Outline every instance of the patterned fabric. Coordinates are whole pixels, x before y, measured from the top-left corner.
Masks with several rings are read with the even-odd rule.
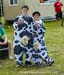
[[[26,61],[30,61],[31,57],[31,53],[32,45],[33,39],[32,41],[32,36],[29,32],[29,30],[27,30],[28,27],[30,23],[32,18],[30,17],[19,16],[15,18],[17,19],[14,20],[13,28],[14,26],[14,52],[16,60],[17,65],[21,65],[23,60],[22,61],[23,55],[24,52],[26,55]],[[20,40],[21,40],[21,39],[24,35],[28,35],[26,36],[30,37],[30,39],[28,45],[26,46],[23,45]],[[24,23],[20,25],[18,23],[19,18],[20,19],[23,18],[24,19]]]
[[[39,43],[39,45],[38,50],[34,50],[33,48],[32,52],[32,59],[34,63],[42,63],[42,60],[46,60],[44,61],[49,62],[49,57],[47,52],[47,48],[45,44],[44,38],[44,34],[46,30],[44,26],[44,24],[42,20],[40,20],[36,22],[32,22],[32,24],[29,28],[28,30],[30,30],[30,32],[35,34],[33,37],[33,43],[38,41]]]

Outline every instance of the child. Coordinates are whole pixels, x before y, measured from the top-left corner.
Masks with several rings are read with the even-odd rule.
[[[32,45],[31,41],[32,42],[31,40],[32,40],[31,37],[32,39],[32,35],[27,31],[28,26],[28,22],[25,21],[23,17],[19,17],[16,22],[16,23],[13,24],[17,27],[14,27],[14,52],[16,60],[16,65],[19,66],[17,67],[22,66],[23,62],[23,53],[27,54],[26,55],[26,61],[25,62],[26,66],[30,66],[31,64],[30,60],[31,58],[31,51],[32,47],[31,49]]]
[[[40,58],[46,62],[46,64],[51,65],[55,62],[51,60],[51,58],[50,59],[47,52],[47,49],[44,40],[45,27],[44,27],[44,24],[43,21],[40,19],[40,13],[38,11],[33,12],[32,16],[33,16],[34,19],[34,22],[32,23],[32,25],[31,25],[31,30],[30,31],[32,33],[33,36],[33,41],[35,43],[35,42],[38,42],[38,49],[37,48],[35,49],[33,48],[33,54],[34,55],[32,59],[34,59],[34,61],[35,63],[39,63],[39,62],[37,62],[38,61],[38,58],[40,60]],[[39,56],[35,57],[37,53],[37,55]],[[35,51],[35,50],[37,50]],[[36,61],[37,60],[37,61]]]
[[[22,59],[23,57],[23,53],[21,47],[23,46],[19,45],[20,40],[19,40],[20,36],[18,34],[19,34],[19,33],[23,32],[23,30],[26,30],[29,25],[30,25],[33,20],[32,17],[28,16],[29,7],[26,5],[24,5],[21,7],[22,15],[16,17],[14,21],[13,28],[14,26],[14,42],[15,40],[14,45],[14,53],[16,56],[16,65],[21,66],[23,61]],[[29,56],[30,52],[26,52],[26,58],[25,65],[31,65],[31,63],[29,59],[31,57],[30,54]],[[19,17],[21,19],[22,17],[22,21],[20,20],[20,24],[19,25],[17,24]],[[24,27],[20,26],[23,25],[21,23],[24,23]],[[19,36],[17,38],[17,34]],[[20,56],[20,57],[17,56],[21,55]],[[18,39],[19,41],[17,41]],[[18,61],[17,59],[18,57]],[[23,29],[23,28],[24,28],[25,29]],[[21,33],[21,35],[22,35],[22,34]],[[20,60],[20,58],[21,58],[21,59]],[[28,60],[29,60],[29,61],[28,62]]]
[[[12,48],[11,41],[9,40],[8,39],[6,35],[6,32],[3,26],[2,25],[1,21],[0,24],[0,46],[7,47],[8,45],[9,54],[9,58],[12,59],[14,58],[11,56],[11,54],[12,50],[11,52]]]

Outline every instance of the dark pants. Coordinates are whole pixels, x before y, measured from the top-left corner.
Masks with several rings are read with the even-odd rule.
[[[56,20],[62,19],[63,17],[63,16],[62,12],[58,13],[56,15]]]
[[[9,57],[8,50],[8,44],[4,44],[6,45],[0,45],[0,59],[4,59]],[[0,38],[0,42],[4,42],[4,40]]]

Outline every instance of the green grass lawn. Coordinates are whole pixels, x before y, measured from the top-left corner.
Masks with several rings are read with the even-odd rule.
[[[23,66],[19,68],[16,67],[15,62],[13,59],[12,61],[8,59],[4,60],[0,60],[0,75],[64,75],[64,27],[62,27],[55,22],[47,22],[45,23],[46,29],[45,38],[47,47],[48,49],[49,56],[53,58],[55,61],[55,63],[51,66],[47,66],[33,67],[35,66],[31,67],[27,67]],[[8,36],[7,34],[8,38],[12,41],[13,44],[13,30],[12,25],[10,29],[9,30],[6,24],[5,28],[7,32]]]

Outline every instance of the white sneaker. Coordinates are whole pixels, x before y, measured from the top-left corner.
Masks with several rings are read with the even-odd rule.
[[[13,56],[9,56],[10,61],[11,60],[15,58]]]

